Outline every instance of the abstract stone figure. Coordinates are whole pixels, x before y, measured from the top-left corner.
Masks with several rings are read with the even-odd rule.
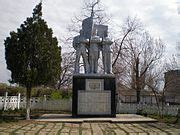
[[[104,25],[98,25],[94,24],[94,30],[95,28],[97,32],[97,36],[101,37],[99,38],[104,38],[108,36],[108,26]]]
[[[84,19],[82,23],[82,30],[80,31],[80,35],[74,37],[73,41],[73,45],[76,51],[76,52],[75,73],[79,73],[80,66],[79,65],[80,58],[81,56],[83,57],[84,69],[86,74],[89,73],[95,74],[98,70],[98,63],[99,55],[100,51],[102,51],[102,55],[104,68],[104,73],[106,74],[110,74],[111,72],[111,51],[110,46],[112,43],[112,42],[108,37],[108,27],[107,25],[95,24],[93,18],[94,20],[94,7],[100,2],[98,1],[92,5],[91,10],[91,16],[87,18]],[[88,53],[88,57],[87,55]]]
[[[104,69],[104,73],[108,74],[112,73],[112,70],[111,63],[112,65],[111,60],[111,52],[112,54],[111,50],[110,45],[113,43],[110,39],[106,37],[107,38],[103,39],[102,44],[102,56]]]
[[[79,64],[80,58],[82,55],[84,65],[84,69],[85,73],[89,73],[89,66],[87,54],[86,49],[86,44],[87,40],[84,39],[80,36],[82,35],[79,35],[73,38],[73,46],[76,51],[76,56],[75,65],[75,69],[74,73],[79,73],[80,66]]]
[[[90,69],[90,73],[97,73],[98,67],[99,52],[99,43],[101,42],[99,37],[97,36],[93,36],[91,39],[91,41],[89,49],[89,57]]]
[[[90,39],[92,35],[93,22],[93,18],[91,17],[87,17],[89,18],[84,19],[82,23],[82,34],[83,38],[88,39]]]

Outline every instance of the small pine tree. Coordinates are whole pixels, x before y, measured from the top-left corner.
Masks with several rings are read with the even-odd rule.
[[[27,98],[26,107],[26,119],[30,119],[30,100],[32,87],[40,85],[51,85],[55,83],[58,79],[60,75],[61,67],[60,69],[61,61],[61,49],[58,45],[57,37],[53,37],[53,33],[52,29],[48,27],[47,23],[42,19],[42,4],[41,2],[34,8],[32,17],[28,17],[25,22],[19,26],[21,27],[17,29],[17,32],[11,31],[9,37],[7,37],[4,43],[5,47],[5,57],[7,65],[7,69],[11,71],[11,83],[16,83],[22,85],[26,87],[26,100]]]

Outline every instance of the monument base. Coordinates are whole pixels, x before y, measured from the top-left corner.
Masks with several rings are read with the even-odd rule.
[[[77,75],[73,75],[73,87],[72,106],[72,113],[73,117],[115,117],[116,115],[115,94],[116,89],[115,76],[111,74],[102,74],[104,75],[98,74],[75,74]]]

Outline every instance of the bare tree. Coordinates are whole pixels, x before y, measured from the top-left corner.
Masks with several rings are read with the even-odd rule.
[[[135,17],[133,18],[127,17],[127,18],[123,24],[124,25],[120,28],[121,30],[119,37],[120,38],[115,39],[113,49],[113,58],[114,60],[112,64],[113,69],[118,62],[118,60],[122,54],[122,50],[125,49],[124,46],[123,46],[128,38],[129,35],[133,35],[138,33],[138,32],[142,30],[142,25],[139,20]]]
[[[152,89],[152,91],[154,95],[156,100],[156,104],[158,109],[158,112],[159,116],[163,117],[164,113],[164,109],[166,100],[166,96],[165,94],[169,86],[171,86],[173,83],[173,79],[171,78],[167,80],[167,78],[165,81],[165,73],[170,71],[169,69],[173,70],[174,69],[174,65],[169,63],[169,64],[173,66],[171,68],[168,64],[168,67],[166,67],[167,65],[167,63],[160,62],[158,67],[156,69],[149,73],[150,77],[149,75],[148,81],[146,81],[146,84],[151,91]],[[163,64],[165,65],[163,66],[162,66]]]
[[[166,72],[169,71],[173,70],[178,69],[178,57],[174,55],[173,54],[170,58],[166,58],[166,61],[164,63],[164,69]]]
[[[144,89],[145,88],[146,80],[148,74],[150,70],[152,70],[156,66],[155,64],[162,58],[164,50],[164,45],[161,40],[155,40],[146,32],[143,33],[139,35],[141,36],[135,37],[135,39],[133,41],[131,38],[129,42],[128,40],[127,48],[129,48],[127,53],[130,57],[129,61],[126,62],[129,63],[131,70],[131,84],[132,88],[136,90],[137,94],[137,103],[141,102],[140,101],[140,91]],[[130,64],[129,62],[130,60]]]
[[[65,88],[63,87],[69,88],[71,86],[72,82],[72,76],[74,68],[74,60],[75,62],[74,58],[75,60],[74,52],[66,52],[68,53],[63,53],[62,55],[62,59],[61,68],[62,66],[61,72],[62,70],[58,84],[58,89],[61,89],[62,87]]]
[[[166,100],[166,96],[165,94],[168,88],[169,87],[173,85],[173,78],[171,78],[165,79],[165,73],[173,70],[177,69],[178,65],[178,63],[176,58],[173,54],[172,57],[168,58],[164,58],[158,61],[158,63],[156,63],[156,67],[149,70],[147,78],[145,83],[148,87],[153,93],[155,97],[159,115],[162,117],[163,117],[165,104]]]
[[[158,115],[161,116],[162,114],[160,100],[162,101],[161,98],[162,98],[162,94],[164,93],[166,85],[163,84],[164,80],[164,70],[162,65],[161,67],[162,63],[162,62],[159,61],[157,65],[156,64],[156,68],[151,69],[148,73],[145,84],[147,87],[149,91],[150,89],[153,93],[155,97],[156,103],[156,105],[158,109]]]
[[[137,18],[130,19],[129,16],[125,22],[124,27],[122,27],[122,31],[121,35],[122,35],[120,39],[115,41],[113,47],[113,73],[118,74],[119,79],[123,84],[127,86],[127,85],[132,89],[136,90],[137,94],[137,103],[141,102],[140,101],[140,91],[144,89],[146,85],[146,81],[148,77],[148,73],[153,69],[155,68],[158,61],[162,58],[164,50],[164,43],[160,40],[162,39],[153,39],[148,32],[144,30],[142,25]]]
[[[129,37],[138,33],[142,30],[142,25],[138,19],[136,17],[132,18],[128,16],[125,20],[120,28],[116,28],[120,31],[118,35],[120,36],[116,37],[115,36],[114,42],[112,46],[112,65],[113,73],[116,75],[117,81],[120,85],[124,85],[128,86],[130,80],[129,76],[131,76],[130,73],[130,69],[129,71],[127,63],[123,60],[125,56],[125,52],[127,48],[126,47],[125,45]]]
[[[75,16],[71,19],[71,23],[68,26],[69,33],[70,32],[75,33],[79,33],[83,19],[89,17],[90,17],[91,13],[93,13],[95,23],[100,24],[105,24],[109,22],[110,18],[110,16],[105,12],[105,8],[104,7],[101,3],[100,0],[87,0],[82,3],[85,5],[83,5],[81,13],[77,14],[79,15],[73,15]]]

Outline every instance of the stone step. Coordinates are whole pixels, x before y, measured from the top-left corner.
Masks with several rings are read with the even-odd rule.
[[[150,118],[139,115],[133,114],[117,114],[116,117],[83,117],[75,118],[73,117],[69,114],[45,114],[40,117],[40,118],[34,120],[37,121],[54,122],[61,122],[65,123],[64,122],[74,123],[91,122],[103,122],[120,123],[146,123],[151,122],[149,123],[157,122],[157,120],[155,119]]]

